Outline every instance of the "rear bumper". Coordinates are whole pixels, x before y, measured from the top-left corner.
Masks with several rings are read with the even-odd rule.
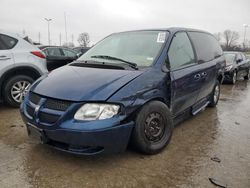
[[[61,128],[59,129],[51,129],[40,128],[40,126],[29,122],[29,119],[26,118],[22,112],[21,113],[24,122],[26,123],[28,133],[32,138],[35,130],[39,135],[37,139],[43,143],[48,145],[56,149],[74,154],[85,155],[106,154],[123,152],[127,147],[134,124],[134,122],[132,121],[128,123],[123,124],[114,126],[107,128],[88,131],[77,130]]]

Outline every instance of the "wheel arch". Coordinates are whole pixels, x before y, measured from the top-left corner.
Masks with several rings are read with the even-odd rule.
[[[159,101],[163,103],[167,106],[168,109],[170,109],[170,103],[167,99],[162,96],[157,96],[153,97],[143,101],[144,102],[139,103],[138,104],[135,100],[136,106],[139,106],[133,110],[126,119],[127,120],[135,120],[136,117],[139,111],[147,104],[153,101]]]
[[[39,71],[32,67],[22,66],[20,67],[15,67],[11,69],[10,69],[4,73],[0,79],[0,97],[1,99],[3,97],[3,93],[4,87],[6,83],[7,80],[14,76],[18,75],[22,75],[29,76],[35,80],[39,78],[41,75]]]

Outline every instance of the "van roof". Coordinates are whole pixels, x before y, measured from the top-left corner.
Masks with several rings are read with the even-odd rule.
[[[167,28],[159,28],[143,29],[136,30],[124,31],[125,32],[140,31],[169,31],[170,33],[174,33],[178,31],[193,31],[206,33],[210,34],[212,34],[208,32],[203,30],[190,28],[180,27],[169,27]],[[123,33],[121,32],[116,32],[119,33]]]

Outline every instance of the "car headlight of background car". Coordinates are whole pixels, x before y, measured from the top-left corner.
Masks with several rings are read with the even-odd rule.
[[[74,119],[79,120],[101,120],[111,118],[119,112],[120,107],[119,105],[111,104],[104,104],[92,103],[88,103],[86,104],[85,104],[81,107],[78,110],[74,116]]]
[[[233,65],[228,65],[230,66],[225,67],[225,71],[230,71],[232,69]]]

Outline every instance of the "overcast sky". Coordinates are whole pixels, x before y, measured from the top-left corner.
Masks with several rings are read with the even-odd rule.
[[[244,30],[243,24],[250,24],[250,0],[87,0],[0,0],[0,29],[22,34],[25,30],[25,34],[30,36],[33,41],[38,41],[39,31],[41,37],[41,41],[44,45],[48,43],[47,23],[43,18],[52,18],[50,26],[52,44],[59,44],[59,35],[62,34],[62,43],[65,42],[64,15],[66,11],[68,41],[72,41],[72,35],[75,44],[78,45],[77,39],[80,32],[88,32],[90,36],[90,40],[94,43],[106,36],[114,32],[138,29],[157,28],[164,28],[174,26],[188,27],[202,29],[212,33],[224,31],[226,28],[240,32],[242,43]],[[250,40],[250,25],[247,30],[247,39]]]

